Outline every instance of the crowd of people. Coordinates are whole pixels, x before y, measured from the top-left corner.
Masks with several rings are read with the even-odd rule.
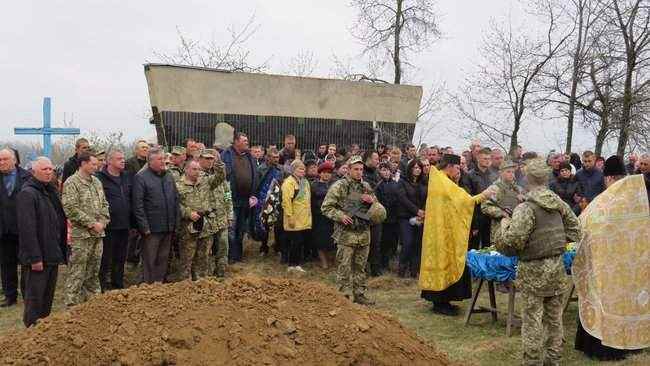
[[[227,265],[245,260],[243,246],[245,234],[259,243],[259,256],[277,255],[289,272],[305,272],[304,263],[313,261],[326,270],[336,263],[339,289],[358,304],[373,305],[366,293],[366,275],[377,276],[393,270],[399,277],[419,277],[430,174],[438,170],[473,197],[467,248],[476,249],[507,243],[529,241],[508,231],[514,224],[504,222],[527,197],[531,187],[543,185],[570,208],[561,215],[578,215],[610,182],[627,174],[643,174],[650,187],[650,155],[630,155],[626,164],[617,155],[605,160],[589,151],[579,154],[549,154],[536,174],[526,174],[526,163],[541,160],[540,154],[519,147],[511,156],[473,140],[468,149],[457,155],[451,147],[405,145],[362,149],[356,143],[347,148],[324,143],[313,150],[299,150],[296,136],[286,135],[282,146],[249,146],[249,136],[236,132],[231,146],[206,146],[190,137],[183,146],[165,148],[137,140],[133,155],[127,159],[126,152],[116,149],[104,151],[81,138],[76,141],[74,154],[58,171],[49,159],[40,157],[31,162],[29,172],[20,166],[17,153],[9,148],[0,149],[0,215],[2,287],[6,298],[0,307],[15,306],[18,296],[18,267],[22,263],[20,288],[25,302],[24,323],[29,327],[50,313],[60,264],[67,263],[64,303],[71,307],[100,292],[124,288],[124,270],[126,262],[141,263],[143,283],[166,282],[212,276],[225,277]],[[454,317],[459,309],[450,302],[470,298],[471,280],[466,271],[455,287],[442,291],[422,291],[422,297],[433,302],[433,312]]]

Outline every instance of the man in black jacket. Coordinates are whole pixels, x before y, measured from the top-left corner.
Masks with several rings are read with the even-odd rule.
[[[228,255],[230,263],[242,261],[243,257],[243,238],[244,234],[247,230],[252,210],[250,209],[258,204],[255,194],[259,185],[259,177],[257,168],[249,151],[248,135],[240,132],[235,134],[233,141],[233,145],[228,149],[222,152],[221,158],[225,165],[227,179],[230,183],[234,214],[234,221],[229,229],[229,250]],[[285,147],[295,146],[295,136],[292,145],[290,136],[285,137]],[[282,165],[282,155],[280,155],[280,162]]]
[[[477,158],[476,168],[471,170],[467,177],[467,183],[469,186],[471,195],[477,195],[484,191],[494,183],[498,177],[489,169],[491,165],[491,154],[492,152],[490,148],[484,148],[479,151]],[[470,239],[470,248],[475,249],[490,246],[490,228],[491,222],[490,218],[484,215],[481,211],[479,206],[474,211],[471,228]]]
[[[78,138],[75,143],[75,153],[64,165],[61,180],[61,185],[71,176],[77,171],[79,167],[79,162],[76,160],[80,153],[88,152],[90,148],[90,145],[88,140],[84,138]]]
[[[14,151],[9,149],[2,149],[0,152],[0,275],[2,279],[2,286],[5,296],[4,302],[0,303],[0,307],[8,307],[16,304],[18,291],[18,242],[19,244],[16,206],[17,196],[25,182],[30,178],[30,173],[18,166],[16,156]],[[21,292],[24,297],[24,278],[21,284]]]
[[[369,274],[373,277],[381,275],[381,246],[382,224],[371,225],[371,239],[369,256],[368,260],[368,264],[370,268]],[[381,179],[378,172],[379,156],[377,152],[373,150],[366,150],[363,155],[364,166],[363,175],[363,181],[369,183],[373,190],[375,190]],[[413,148],[413,154],[415,149]]]
[[[67,253],[67,232],[66,219],[57,190],[51,182],[54,174],[53,165],[49,159],[42,157],[35,160],[32,164],[32,177],[24,185],[17,198],[17,211],[19,242],[19,258],[23,266],[23,275],[25,279],[24,312],[23,321],[26,327],[30,327],[42,318],[47,317],[50,313],[56,287],[58,272],[58,264],[66,263]]]
[[[137,140],[134,151],[134,155],[126,161],[126,171],[133,177],[146,165],[149,148],[149,146],[146,140]]]
[[[164,152],[161,148],[153,148],[148,151],[148,164],[134,177],[133,192],[133,210],[138,229],[143,237],[142,244],[142,253],[144,281],[147,283],[162,282],[166,274],[172,235],[178,226],[180,218],[178,194],[174,180],[171,174],[167,174],[165,169]]]
[[[391,172],[389,163],[381,163],[378,168],[381,180],[375,189],[375,193],[380,203],[386,208],[387,214],[387,219],[381,224],[382,229],[380,245],[380,252],[381,256],[380,261],[379,274],[389,269],[389,265],[390,259],[396,254],[399,237],[399,226],[397,212],[399,203],[398,196],[398,183],[394,181]]]
[[[132,216],[131,203],[131,179],[125,169],[125,157],[123,152],[119,150],[113,150],[109,152],[106,166],[95,175],[101,182],[104,189],[105,196],[109,204],[110,222],[105,231],[106,235],[103,241],[103,247],[99,277],[102,291],[124,288],[124,271]]]
[[[133,180],[136,174],[146,165],[149,146],[146,140],[142,139],[135,142],[134,155],[126,161],[125,166],[130,179]],[[134,232],[129,235],[129,242],[127,252],[127,261],[136,265],[140,262],[140,254],[142,241],[142,237],[136,232]],[[195,144],[195,140],[190,140]],[[188,152],[188,158],[189,156],[189,150]],[[188,145],[190,144],[188,140]]]

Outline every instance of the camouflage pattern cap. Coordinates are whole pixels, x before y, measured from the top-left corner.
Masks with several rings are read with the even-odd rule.
[[[347,164],[351,166],[351,165],[360,163],[363,164],[363,160],[362,157],[358,156],[359,155],[354,155],[348,159]]]
[[[106,153],[106,151],[100,147],[98,146],[93,146],[89,148],[88,152],[92,155],[96,157],[101,157],[105,155]]]
[[[518,164],[514,161],[509,158],[502,162],[502,164],[499,169],[501,171],[503,171],[507,169],[516,169],[518,166]]]
[[[207,158],[215,158],[217,153],[216,150],[212,149],[203,149],[200,154],[200,157]]]
[[[525,167],[526,175],[539,179],[549,178],[548,177],[551,172],[551,169],[543,158],[535,158],[527,161]]]
[[[174,146],[171,151],[171,154],[174,155],[181,155],[186,154],[186,148],[179,146]]]

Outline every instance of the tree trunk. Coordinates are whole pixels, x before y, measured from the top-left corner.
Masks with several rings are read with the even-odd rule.
[[[393,64],[394,62],[394,84],[401,84],[401,69],[400,48],[401,50],[400,42],[402,22],[402,16],[403,18],[402,10],[403,0],[396,0],[395,26],[394,41]]]
[[[570,154],[572,149],[572,141],[574,126],[574,122],[575,110],[577,87],[582,66],[580,60],[582,56],[583,21],[584,5],[582,1],[578,1],[579,10],[578,21],[578,33],[577,44],[573,58],[573,65],[571,86],[569,102],[569,107],[567,119],[567,132],[565,154]]]
[[[599,129],[596,136],[596,143],[594,152],[596,156],[601,156],[604,144],[608,134],[609,126],[609,119],[608,114],[604,113],[601,117],[601,121]]]
[[[520,128],[520,117],[516,118],[511,136],[510,146],[509,148],[508,155],[513,156],[515,156],[515,153],[518,146],[518,132]]]
[[[622,157],[624,156],[629,137],[629,129],[631,121],[632,95],[632,82],[634,66],[636,59],[634,56],[628,62],[624,90],[624,94],[622,110],[620,119],[619,136],[617,150],[617,155]]]

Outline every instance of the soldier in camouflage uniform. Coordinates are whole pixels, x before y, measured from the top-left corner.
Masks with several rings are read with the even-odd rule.
[[[517,205],[523,201],[522,189],[515,183],[515,171],[518,165],[510,160],[506,160],[499,169],[500,177],[490,188],[491,191],[496,192],[494,198],[484,201],[481,205],[481,209],[482,213],[491,218],[491,244],[494,246],[499,239],[500,229],[500,222],[503,217],[511,217],[513,211]]]
[[[226,268],[228,263],[228,228],[234,219],[232,199],[229,182],[225,180],[212,190],[211,201],[211,206],[215,214],[208,218],[210,222],[211,233],[213,237],[212,253],[214,257],[214,275],[217,277],[224,277]],[[199,156],[199,162],[202,170],[201,174],[206,177],[215,174],[216,169],[214,164],[221,165],[220,157],[216,150],[210,149],[204,149]]]
[[[542,159],[537,158],[527,162],[524,170],[526,175],[529,192],[525,195],[525,202],[516,207],[511,218],[503,218],[501,222],[501,240],[497,242],[497,248],[502,254],[519,256],[516,284],[522,294],[523,310],[522,338],[523,348],[523,364],[528,365],[559,365],[561,359],[563,332],[562,322],[563,306],[563,298],[569,284],[562,257],[567,242],[576,242],[580,240],[581,234],[578,219],[568,205],[559,197],[547,188],[548,181],[551,170]]]
[[[184,166],[186,159],[186,148],[178,146],[174,146],[171,151],[170,164],[167,168],[167,172],[173,176],[175,182],[178,182],[184,174]]]
[[[232,199],[229,182],[225,180],[213,190],[213,195],[215,214],[211,220],[213,221],[210,226],[214,231],[212,252],[214,257],[215,264],[214,275],[217,277],[224,277],[226,268],[228,263],[228,229],[234,219]]]
[[[192,274],[197,278],[208,276],[208,258],[210,249],[212,245],[212,237],[215,229],[211,227],[217,214],[213,206],[213,190],[225,180],[225,171],[222,163],[217,163],[214,169],[214,174],[202,176],[199,163],[192,160],[186,167],[184,177],[176,183],[179,194],[181,221],[179,236],[180,248],[180,279],[192,278]]]
[[[365,296],[366,286],[366,265],[369,253],[370,237],[370,223],[357,209],[361,207],[367,209],[376,199],[370,185],[362,180],[364,164],[360,156],[353,156],[348,161],[349,171],[347,175],[332,185],[325,196],[321,209],[323,215],[334,221],[334,228],[332,237],[338,246],[337,253],[337,260],[339,264],[337,272],[337,282],[339,286],[339,290],[348,296],[347,291],[351,288],[354,302],[366,305],[371,305],[375,303]]]
[[[80,164],[78,171],[65,181],[63,188],[62,203],[66,215],[72,226],[71,235],[72,241],[70,245],[71,255],[69,261],[65,286],[65,304],[70,306],[84,302],[92,295],[100,292],[99,272],[101,261],[103,243],[102,238],[106,235],[104,230],[109,221],[109,206],[100,180],[92,175],[97,171],[98,162],[97,158],[87,153],[82,153],[77,157]]]

